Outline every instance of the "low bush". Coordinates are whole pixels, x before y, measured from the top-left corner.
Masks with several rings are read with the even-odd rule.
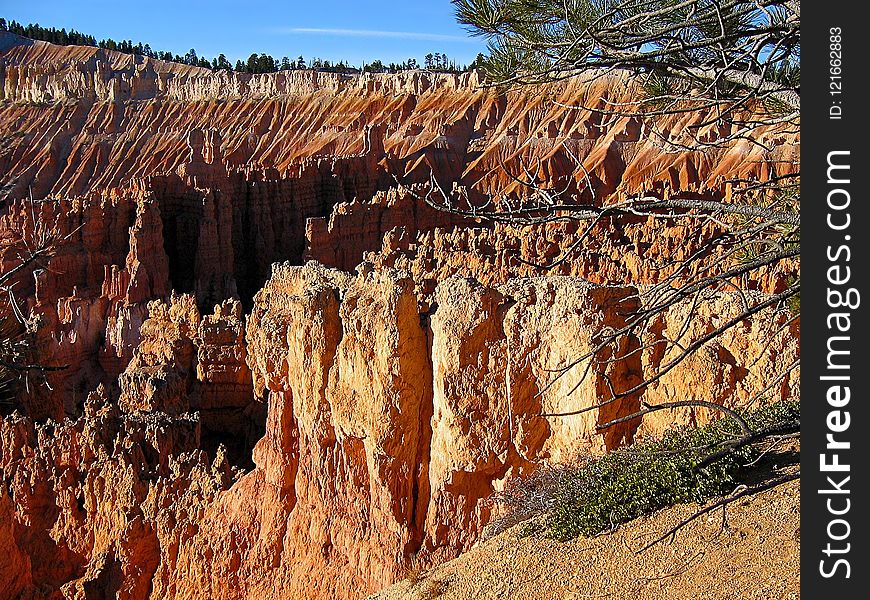
[[[545,535],[564,541],[581,535],[590,536],[614,529],[619,524],[681,502],[698,501],[731,493],[738,485],[743,470],[760,452],[756,443],[733,447],[734,441],[744,437],[739,425],[733,418],[725,417],[700,428],[683,427],[669,431],[660,439],[622,448],[578,466],[541,471],[510,486],[498,499],[509,507],[509,515],[502,520],[508,524],[543,513],[543,518],[529,521],[525,532]],[[799,401],[791,400],[769,404],[741,415],[753,432],[771,432],[796,431],[799,427]]]

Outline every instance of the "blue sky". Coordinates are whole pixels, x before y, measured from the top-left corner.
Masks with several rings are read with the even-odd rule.
[[[275,57],[317,57],[331,61],[344,60],[356,65],[378,58],[386,62],[400,62],[413,56],[419,63],[427,52],[441,52],[460,63],[471,62],[485,46],[482,40],[470,37],[463,27],[456,23],[450,0],[315,0],[191,1],[152,0],[148,2],[95,0],[74,2],[59,0],[0,0],[0,16],[26,24],[35,23],[48,27],[75,29],[102,38],[127,39],[149,43],[153,49],[183,54],[192,48],[209,59],[222,52],[233,62],[246,59],[252,52],[264,52]]]

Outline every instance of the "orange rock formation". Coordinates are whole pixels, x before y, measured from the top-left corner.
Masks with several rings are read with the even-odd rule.
[[[15,292],[31,321],[38,361],[58,367],[0,425],[0,544],[0,598],[49,598],[358,598],[400,579],[412,563],[435,564],[470,548],[491,516],[490,496],[512,479],[545,464],[568,461],[712,415],[697,410],[655,415],[598,432],[597,425],[634,411],[641,402],[688,396],[738,405],[766,387],[777,368],[798,358],[797,325],[773,308],[753,317],[644,390],[602,410],[557,419],[539,415],[591,406],[614,390],[628,390],[668,359],[654,339],[626,339],[628,359],[606,362],[590,375],[576,368],[551,385],[553,370],[590,349],[601,332],[619,327],[643,299],[643,286],[661,277],[650,265],[691,252],[694,232],[678,224],[666,229],[641,217],[597,229],[575,259],[553,272],[528,264],[556,259],[581,233],[569,224],[518,228],[460,219],[422,204],[406,187],[435,177],[482,194],[518,192],[509,170],[534,163],[546,184],[580,191],[591,185],[598,203],[642,193],[728,197],[728,178],[765,179],[798,158],[794,135],[771,128],[760,133],[772,150],[743,142],[706,152],[666,152],[635,119],[603,120],[597,112],[575,108],[580,102],[631,101],[629,79],[567,82],[501,94],[478,87],[477,74],[342,75],[312,72],[251,75],[209,71],[91,48],[54,46],[0,33],[0,270],[20,264],[18,250],[49,230],[62,241],[46,266],[17,280]],[[651,329],[650,337],[694,339],[739,311],[740,296],[721,292],[685,330],[686,305],[674,305]],[[785,266],[753,282],[760,293],[780,290],[792,272]],[[699,117],[665,118],[659,127],[676,138]],[[796,371],[771,392],[785,397],[798,392]],[[728,133],[709,129],[708,139]]]

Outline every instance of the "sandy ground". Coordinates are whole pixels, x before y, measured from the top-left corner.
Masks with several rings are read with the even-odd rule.
[[[698,509],[698,505],[681,505],[627,524],[612,533],[593,538],[581,538],[565,543],[531,537],[520,537],[522,524],[479,544],[459,558],[370,596],[372,600],[551,599],[659,600],[664,599],[718,600],[757,599],[784,600],[799,598],[799,480],[778,487],[734,502],[727,509],[724,529],[721,508],[701,517],[680,531],[672,544],[669,539],[640,554],[635,552]]]

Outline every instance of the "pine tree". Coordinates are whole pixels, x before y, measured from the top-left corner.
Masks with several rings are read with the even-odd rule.
[[[222,53],[217,57],[216,61],[216,69],[222,69],[230,71],[233,69],[232,65],[227,59],[225,55]]]
[[[721,3],[716,0],[667,0],[604,2],[597,0],[575,0],[569,3],[533,2],[526,0],[453,0],[458,21],[488,40],[489,57],[485,65],[488,76],[496,83],[534,84],[569,77],[581,72],[590,73],[621,69],[644,75],[662,99],[686,96],[700,89],[707,100],[714,102],[753,95],[794,107],[799,107],[800,9],[797,0],[770,0],[761,4],[748,0]]]

